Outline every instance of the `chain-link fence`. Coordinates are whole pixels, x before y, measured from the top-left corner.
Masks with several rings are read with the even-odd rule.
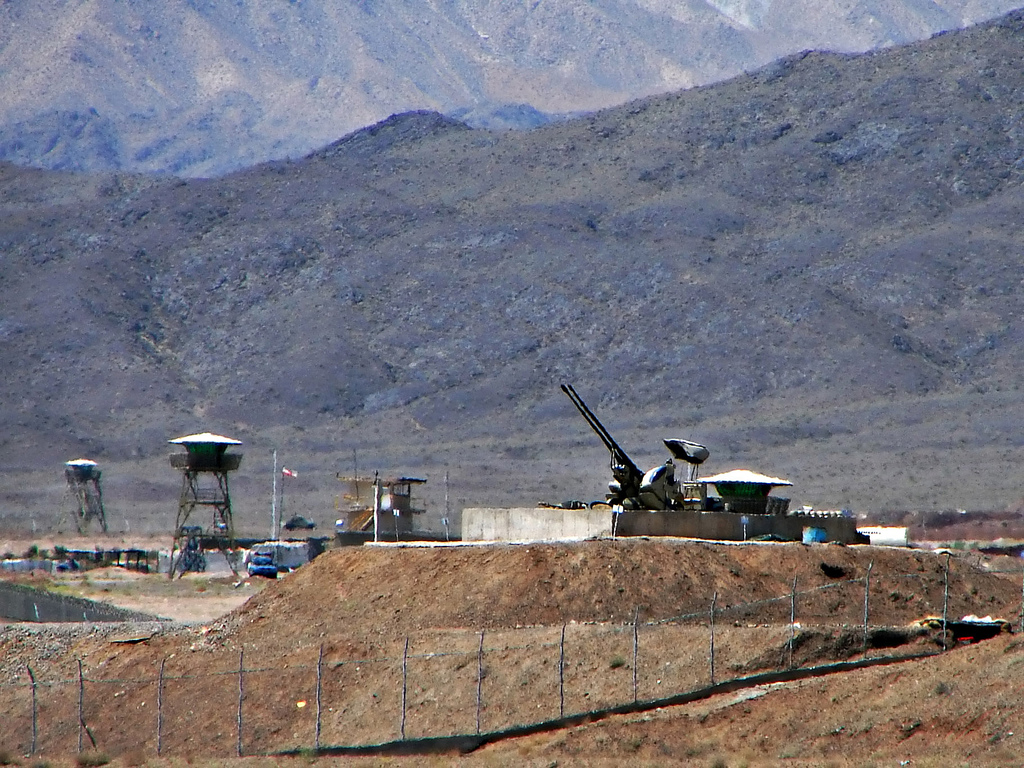
[[[290,653],[285,660],[276,648],[234,650],[214,643],[118,667],[119,675],[106,674],[118,657],[114,653],[87,668],[78,658],[61,678],[39,676],[29,665],[0,687],[5,724],[0,730],[0,750],[25,754],[102,750],[114,754],[131,751],[162,755],[191,754],[201,747],[206,755],[238,755],[491,733],[644,702],[656,702],[728,681],[846,659],[940,652],[952,643],[944,625],[949,611],[949,559],[940,577],[943,597],[925,603],[939,627],[895,626],[872,622],[873,601],[899,601],[925,594],[924,574],[867,574],[850,580],[837,575],[827,584],[803,590],[795,578],[788,593],[748,602],[725,604],[713,593],[702,610],[654,620],[635,606],[631,623],[590,623],[494,630],[426,630],[374,646],[380,654],[354,656],[329,642]]]

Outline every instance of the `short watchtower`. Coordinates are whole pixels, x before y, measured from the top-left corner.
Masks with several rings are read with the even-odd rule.
[[[183,573],[187,570],[205,570],[204,544],[213,544],[224,553],[233,571],[235,567],[231,552],[235,547],[228,474],[240,466],[242,454],[226,452],[230,446],[241,445],[241,441],[207,432],[173,439],[169,443],[183,446],[187,451],[170,455],[171,466],[182,471],[183,479],[171,553],[170,574],[172,578],[176,570]],[[208,530],[190,519],[197,506],[209,507],[213,512]],[[181,554],[176,561],[176,552]]]
[[[91,520],[97,520],[105,534],[108,530],[102,498],[100,479],[102,474],[96,462],[88,459],[76,459],[65,463],[65,475],[68,485],[68,491],[76,503],[75,520],[79,534],[85,534]]]

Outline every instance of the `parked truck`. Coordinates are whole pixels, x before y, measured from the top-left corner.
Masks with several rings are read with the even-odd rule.
[[[250,576],[261,576],[269,578],[277,578],[278,573],[288,573],[309,562],[318,552],[314,552],[309,541],[267,541],[255,545],[247,551],[244,559],[247,571]]]

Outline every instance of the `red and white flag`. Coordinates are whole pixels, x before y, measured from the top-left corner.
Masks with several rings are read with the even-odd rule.
[[[297,477],[297,472],[291,470],[287,468],[282,468],[282,475],[288,477]]]

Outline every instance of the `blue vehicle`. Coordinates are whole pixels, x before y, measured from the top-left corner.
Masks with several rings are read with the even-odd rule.
[[[260,576],[266,578],[276,579],[278,575],[278,569],[274,562],[273,555],[269,553],[261,552],[253,552],[248,559],[247,567],[247,571],[250,576]]]

